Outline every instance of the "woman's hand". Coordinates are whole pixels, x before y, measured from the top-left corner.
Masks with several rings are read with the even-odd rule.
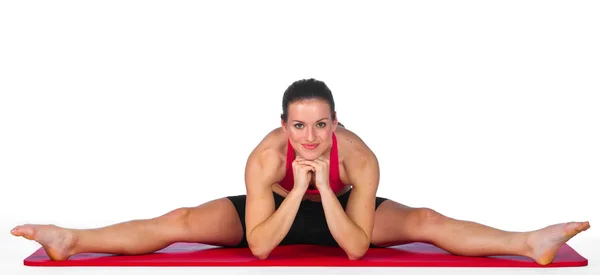
[[[315,170],[313,166],[307,164],[305,160],[300,157],[297,157],[292,164],[294,180],[294,189],[299,188],[302,192],[306,192],[309,186],[311,179],[311,172],[314,172]]]
[[[318,157],[320,158],[310,161],[311,160],[306,160],[300,157],[299,156],[296,160],[298,164],[307,166],[312,167],[315,175],[315,182],[316,188],[320,191],[330,189],[329,174],[330,168],[329,164],[329,160],[322,156]]]

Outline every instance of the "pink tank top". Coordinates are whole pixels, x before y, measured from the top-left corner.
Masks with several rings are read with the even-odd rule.
[[[339,168],[338,153],[337,140],[335,135],[333,132],[332,139],[332,147],[330,153],[330,172],[329,179],[331,188],[334,193],[337,193],[343,189],[346,185],[340,180],[339,173]],[[289,191],[291,191],[294,185],[294,181],[292,164],[295,159],[295,155],[294,150],[289,140],[288,139],[288,144],[286,162],[286,174],[283,180],[279,184],[284,188]],[[308,189],[305,194],[319,194],[318,189]]]

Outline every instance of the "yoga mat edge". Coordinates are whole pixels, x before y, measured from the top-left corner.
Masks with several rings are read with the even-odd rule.
[[[34,267],[53,267],[86,266],[107,267],[111,266],[136,267],[150,267],[154,266],[171,267],[181,266],[190,267],[270,267],[404,267],[502,267],[541,268],[580,267],[588,265],[588,260],[582,256],[570,246],[566,244],[560,248],[553,262],[544,266],[538,264],[529,258],[517,256],[471,257],[453,255],[432,245],[423,243],[416,243],[385,248],[371,248],[364,257],[358,260],[349,260],[339,247],[326,247],[311,245],[299,245],[281,246],[274,249],[268,259],[260,260],[253,256],[248,248],[224,248],[202,244],[188,243],[176,243],[154,253],[139,255],[118,255],[98,253],[84,253],[72,256],[68,260],[56,261],[51,261],[41,247],[23,261],[24,265]]]

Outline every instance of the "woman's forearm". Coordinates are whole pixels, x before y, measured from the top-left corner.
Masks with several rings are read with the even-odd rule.
[[[247,234],[247,238],[249,246],[255,256],[260,259],[266,259],[271,252],[285,237],[288,233],[298,212],[299,206],[303,196],[302,190],[293,189],[283,201],[279,208],[267,219],[255,227],[252,231]]]
[[[338,244],[346,253],[350,259],[360,259],[366,252],[370,245],[370,240],[364,230],[349,218],[342,207],[335,193],[329,188],[322,188],[325,190],[319,190],[320,193],[325,215],[330,232]]]

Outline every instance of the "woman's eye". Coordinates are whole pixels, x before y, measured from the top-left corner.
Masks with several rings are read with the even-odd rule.
[[[324,122],[320,122],[316,125],[321,128],[325,127],[326,124]]]
[[[301,124],[295,124],[295,127],[298,129],[300,129],[304,126]]]

